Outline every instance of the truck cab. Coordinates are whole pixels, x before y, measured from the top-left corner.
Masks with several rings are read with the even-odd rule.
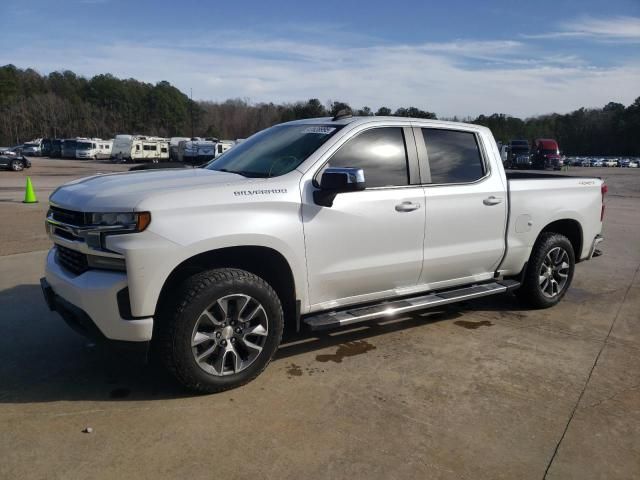
[[[560,154],[560,150],[557,141],[552,139],[535,139],[531,156],[533,168],[544,170],[548,169],[559,170],[563,167],[563,162]]]
[[[528,169],[532,167],[529,142],[526,140],[511,140],[509,146],[508,160],[509,168],[516,169]]]

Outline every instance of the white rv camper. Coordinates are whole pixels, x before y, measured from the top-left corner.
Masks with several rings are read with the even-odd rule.
[[[201,165],[214,158],[216,149],[216,139],[204,139],[197,137],[195,137],[188,141],[183,141],[179,142],[178,155],[178,160],[187,163],[194,165]]]
[[[104,140],[96,138],[88,139],[78,140],[76,146],[76,159],[95,159],[110,158],[113,144],[113,140]]]
[[[185,141],[189,141],[192,139],[189,137],[171,137],[169,140],[169,149],[170,159],[173,161],[183,161],[179,157],[179,146],[180,142]]]
[[[155,163],[169,159],[169,144],[166,138],[134,135],[117,135],[114,140],[111,155],[111,159],[122,162],[134,161],[151,161]]]
[[[216,158],[221,155],[228,150],[235,146],[236,142],[232,140],[222,140],[218,141],[215,147],[215,158]]]

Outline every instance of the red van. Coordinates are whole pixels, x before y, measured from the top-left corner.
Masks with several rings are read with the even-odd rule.
[[[547,169],[551,168],[555,170],[560,170],[563,165],[558,144],[556,140],[550,139],[536,139],[533,146],[532,153],[532,167],[535,169]]]

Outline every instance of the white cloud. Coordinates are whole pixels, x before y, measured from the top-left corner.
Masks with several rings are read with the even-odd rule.
[[[523,35],[524,38],[568,38],[572,37],[587,38],[609,41],[640,42],[640,17],[626,16],[618,16],[604,19],[599,19],[587,17],[563,23],[559,31],[530,35]]]
[[[348,101],[352,106],[389,107],[414,106],[436,112],[440,116],[463,116],[497,112],[523,116],[553,112],[566,112],[582,106],[601,106],[612,100],[627,104],[639,95],[640,59],[636,57],[616,67],[596,68],[577,56],[539,52],[520,41],[464,41],[410,45],[375,44],[351,47],[327,43],[323,40],[298,42],[279,38],[256,37],[242,32],[219,32],[216,36],[168,44],[160,42],[141,44],[114,42],[100,45],[78,44],[73,48],[22,46],[8,58],[6,52],[0,52],[0,63],[15,63],[22,67],[33,66],[44,72],[62,69],[70,69],[85,75],[110,72],[117,76],[152,82],[167,80],[185,92],[193,88],[194,98],[209,100],[224,100],[228,98],[247,98],[253,101],[275,102],[305,100],[311,97]],[[29,65],[21,64],[15,59],[28,59]]]

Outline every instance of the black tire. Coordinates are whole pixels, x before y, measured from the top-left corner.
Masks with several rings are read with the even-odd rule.
[[[533,248],[527,267],[522,286],[516,292],[517,297],[527,305],[534,308],[548,308],[555,305],[563,298],[571,283],[575,269],[575,255],[571,242],[563,235],[551,232],[547,232],[540,235]],[[544,280],[539,280],[545,276],[540,274],[543,269],[548,255],[558,251],[557,248],[567,253],[567,262],[561,260],[561,264],[567,263],[566,279],[555,295],[549,296],[550,292],[543,291]],[[553,286],[549,289],[553,292]],[[556,275],[555,271],[552,275]]]
[[[214,393],[238,387],[251,381],[263,371],[271,360],[281,342],[284,320],[280,299],[270,285],[261,278],[244,270],[224,268],[207,271],[194,275],[183,282],[173,298],[166,302],[157,319],[157,327],[154,333],[154,350],[164,367],[187,389],[202,393]],[[250,296],[262,305],[268,324],[268,332],[264,338],[261,350],[247,367],[237,372],[224,375],[216,375],[205,371],[196,361],[192,339],[198,322],[204,311],[211,308],[218,300],[228,296],[238,294]],[[218,344],[216,348],[223,348]],[[223,369],[225,361],[223,357]]]
[[[19,160],[12,160],[11,164],[11,169],[14,171],[22,171],[24,168],[24,164]]]

